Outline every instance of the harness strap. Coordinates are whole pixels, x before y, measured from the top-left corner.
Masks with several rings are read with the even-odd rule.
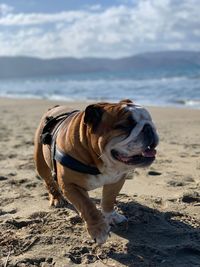
[[[62,165],[71,169],[78,172],[87,174],[96,175],[100,174],[100,172],[97,167],[89,166],[81,162],[60,150],[56,145],[56,141],[57,135],[61,127],[65,120],[69,118],[72,115],[78,112],[78,110],[73,110],[75,111],[64,113],[63,113],[55,117],[46,117],[46,123],[41,134],[41,141],[44,145],[46,144],[50,145],[51,154],[52,166],[52,175],[56,181],[57,179],[57,174],[56,161],[57,161]]]
[[[78,172],[87,174],[96,175],[100,174],[100,172],[98,169],[98,168],[87,165],[74,158],[67,154],[66,154],[61,150],[57,147],[56,146],[54,158],[57,161],[62,165],[71,169]]]
[[[53,137],[53,136],[57,130],[57,129],[63,121],[71,115],[78,112],[78,110],[74,110],[74,111],[63,113],[58,115],[54,117],[55,116],[47,116],[46,118],[46,122],[44,126],[40,137],[41,139],[42,144],[46,144],[51,145]],[[53,129],[56,124],[56,129],[52,131],[52,127]]]
[[[52,175],[57,182],[57,169],[56,162],[54,158],[55,153],[56,149],[56,138],[59,131],[61,127],[63,122],[64,122],[66,118],[67,119],[69,115],[64,118],[65,119],[60,120],[56,126],[56,128],[52,134],[51,137],[51,144],[50,149],[51,153],[52,169]]]

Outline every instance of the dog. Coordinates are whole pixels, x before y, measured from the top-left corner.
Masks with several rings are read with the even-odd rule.
[[[84,111],[75,111],[71,112],[64,106],[57,106],[51,109],[43,116],[35,135],[35,147],[34,154],[35,164],[38,175],[44,179],[47,188],[49,192],[50,202],[51,206],[59,206],[65,203],[65,199],[73,205],[85,222],[89,235],[99,244],[105,243],[108,237],[110,229],[110,225],[120,223],[127,220],[125,216],[114,211],[114,205],[116,198],[124,183],[127,173],[137,168],[150,166],[154,161],[156,157],[156,146],[158,145],[159,139],[156,128],[148,111],[143,107],[132,102],[130,99],[123,100],[118,103],[98,103],[87,106]],[[98,210],[95,205],[89,197],[88,191],[103,186],[101,203],[102,211]]]

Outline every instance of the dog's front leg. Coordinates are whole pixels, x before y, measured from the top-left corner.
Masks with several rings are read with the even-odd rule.
[[[107,222],[112,225],[123,222],[123,221],[127,221],[127,218],[123,215],[119,214],[118,212],[114,210],[114,206],[116,199],[116,198],[120,191],[125,181],[125,176],[122,178],[117,182],[113,184],[108,184],[103,186],[102,199],[101,204],[103,213]]]
[[[106,240],[109,234],[110,227],[108,223],[105,220],[102,214],[96,207],[89,197],[87,191],[80,187],[74,184],[66,184],[64,189],[63,192],[67,199],[72,203],[86,223],[87,227],[87,229],[91,237],[99,244],[103,244]]]

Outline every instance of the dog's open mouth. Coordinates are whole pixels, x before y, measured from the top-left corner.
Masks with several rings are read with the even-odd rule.
[[[138,164],[148,164],[152,163],[155,159],[156,155],[156,149],[154,148],[149,147],[146,149],[140,154],[139,155],[127,156],[123,154],[122,154],[116,150],[115,149],[111,150],[111,155],[112,153],[113,158],[125,164],[131,165]]]

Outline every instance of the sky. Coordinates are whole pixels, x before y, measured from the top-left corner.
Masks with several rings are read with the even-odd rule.
[[[103,0],[101,1],[93,0],[0,0],[0,56],[6,55],[11,56],[22,55],[46,58],[59,57],[105,57],[116,58],[128,56],[146,52],[162,51],[167,50],[185,50],[200,51],[200,0]]]

